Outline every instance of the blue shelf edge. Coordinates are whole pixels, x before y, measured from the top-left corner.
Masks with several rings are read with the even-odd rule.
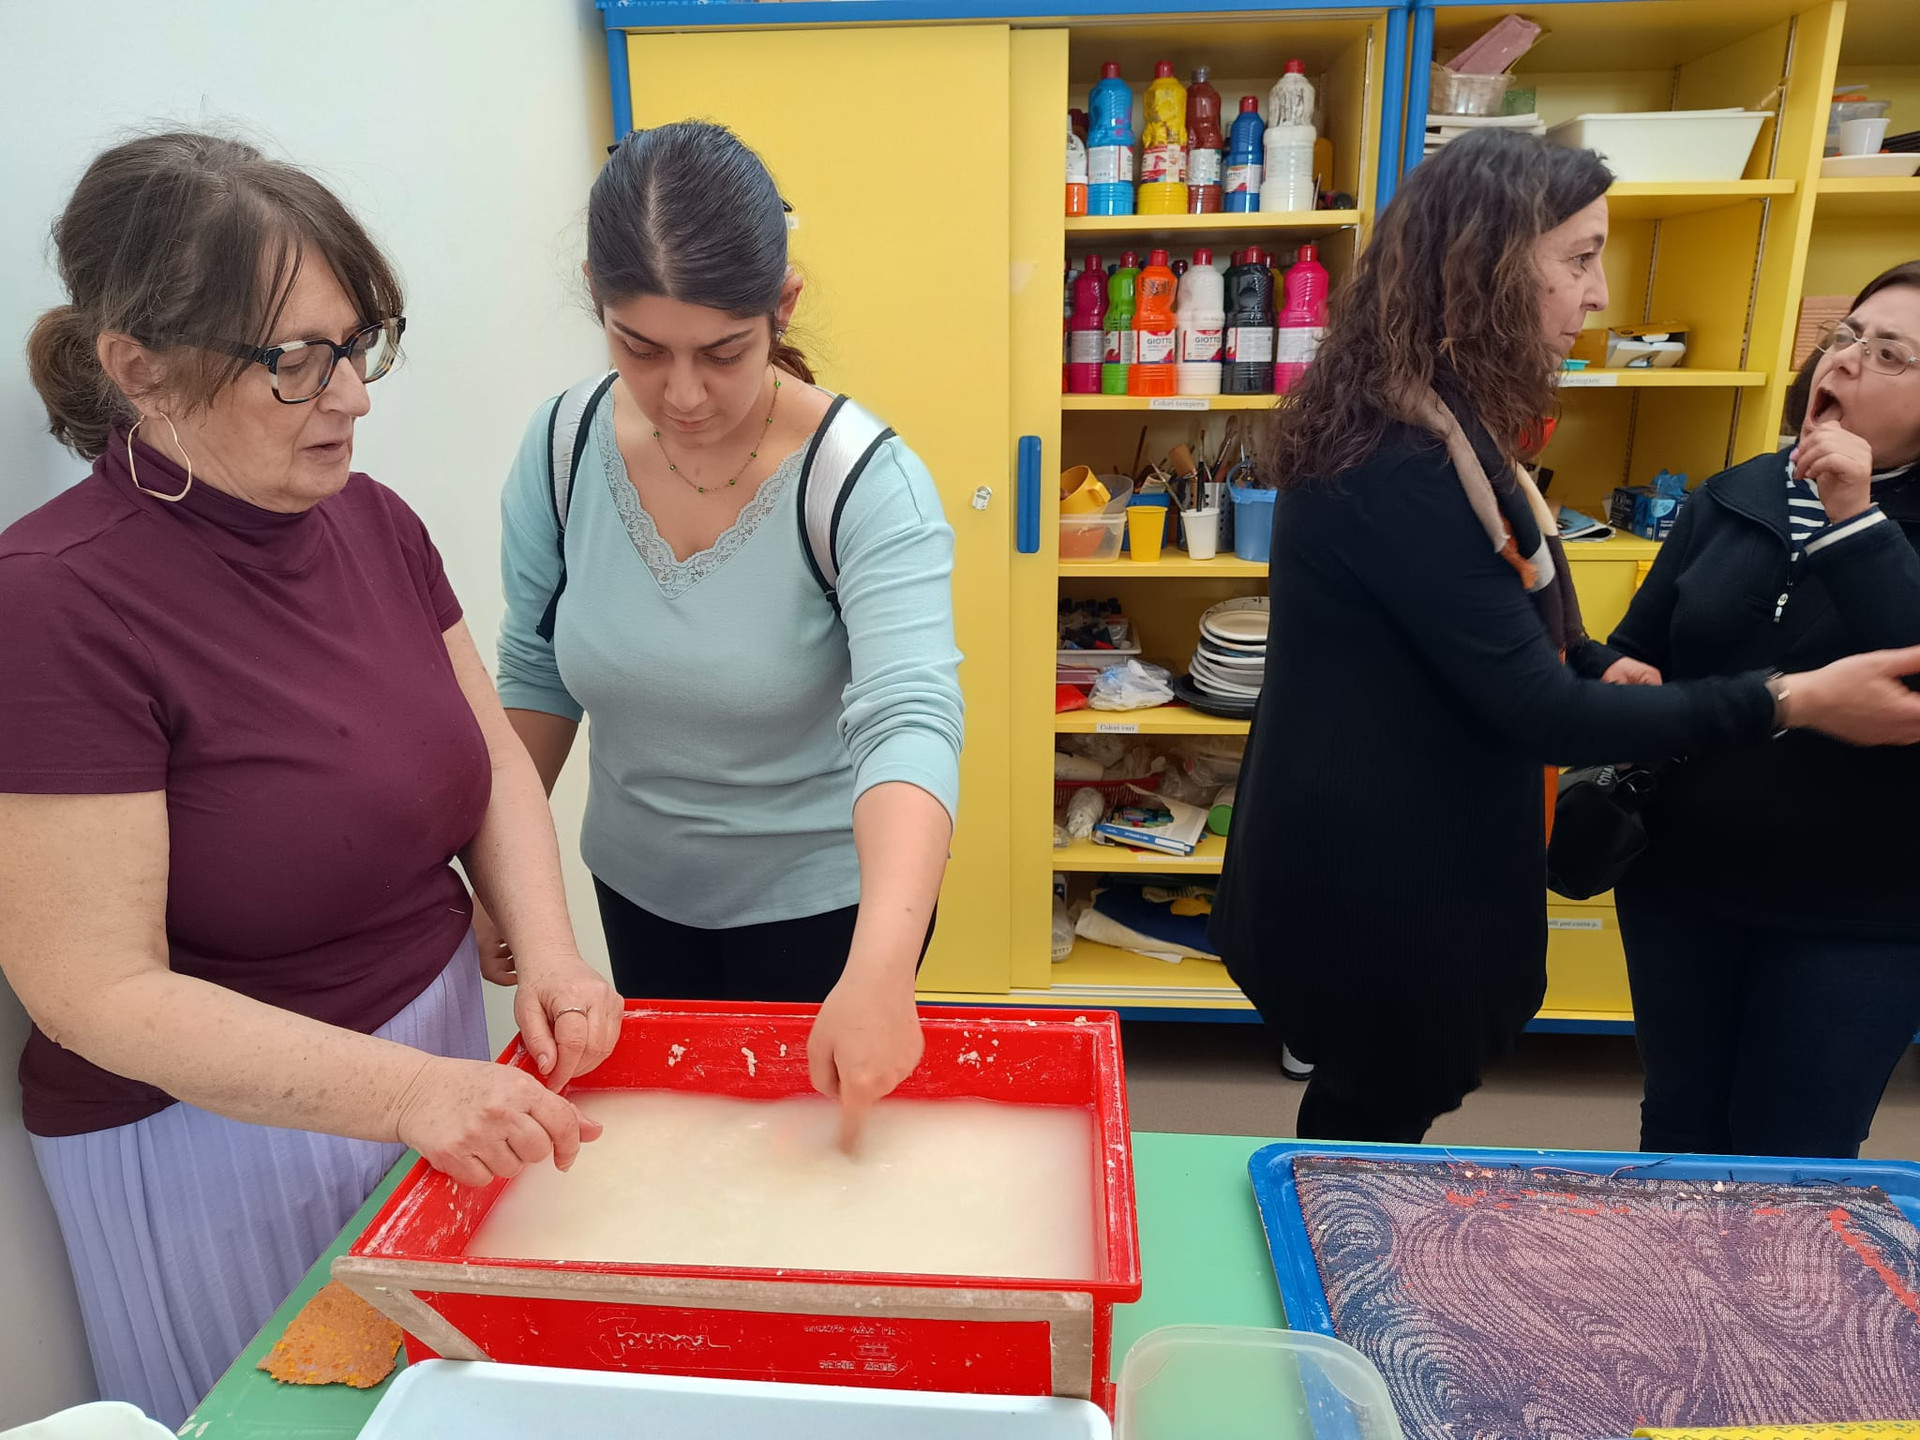
[[[1407,10],[1406,0],[1369,4],[1329,4],[1308,0],[1208,0],[1203,7],[1182,6],[1169,0],[789,0],[776,6],[743,0],[595,0],[608,30],[646,30],[742,26],[779,27],[914,22],[1006,22],[1026,24],[1124,16],[1209,14],[1214,15],[1311,12],[1318,14],[1374,14]]]

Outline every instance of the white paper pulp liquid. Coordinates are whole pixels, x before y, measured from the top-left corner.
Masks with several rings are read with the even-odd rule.
[[[605,1128],[564,1175],[547,1162],[524,1172],[506,1187],[466,1251],[470,1256],[1056,1279],[1096,1279],[1094,1123],[1086,1110],[963,1100],[885,1100],[870,1113],[856,1158],[836,1149],[837,1104],[816,1095],[765,1102],[663,1091],[588,1091],[575,1102]]]

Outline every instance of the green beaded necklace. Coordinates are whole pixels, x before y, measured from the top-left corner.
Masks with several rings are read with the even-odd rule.
[[[702,495],[723,488],[734,487],[759,454],[757,446],[750,452],[740,468],[726,483],[725,487],[718,486],[708,487],[700,485],[683,475],[679,476]],[[776,372],[773,383],[773,392],[763,429],[771,427],[782,383]],[[679,475],[678,467],[667,452],[660,430],[656,428],[652,433],[670,472]]]

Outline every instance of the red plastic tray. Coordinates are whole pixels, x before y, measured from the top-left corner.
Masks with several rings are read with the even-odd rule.
[[[466,1258],[465,1249],[508,1181],[467,1189],[418,1162],[349,1252],[334,1263],[334,1274],[402,1325],[411,1359],[439,1357],[745,1379],[1003,1394],[1059,1394],[1110,1405],[1111,1307],[1140,1297],[1141,1275],[1118,1020],[1112,1013],[942,1008],[923,1011],[927,1055],[899,1095],[1085,1107],[1094,1117],[1099,1278],[1075,1281]],[[811,1091],[804,1047],[814,1007],[629,1002],[619,1045],[608,1061],[569,1089],[663,1089],[767,1100]],[[531,1072],[532,1063],[516,1040],[498,1058]]]

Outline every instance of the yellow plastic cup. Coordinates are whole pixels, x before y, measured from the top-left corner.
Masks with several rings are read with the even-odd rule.
[[[1131,556],[1134,561],[1150,563],[1161,559],[1163,541],[1168,512],[1165,506],[1149,505],[1128,506],[1127,515]]]
[[[1061,473],[1060,512],[1066,515],[1094,514],[1103,512],[1112,497],[1106,487],[1088,466],[1077,466]]]

